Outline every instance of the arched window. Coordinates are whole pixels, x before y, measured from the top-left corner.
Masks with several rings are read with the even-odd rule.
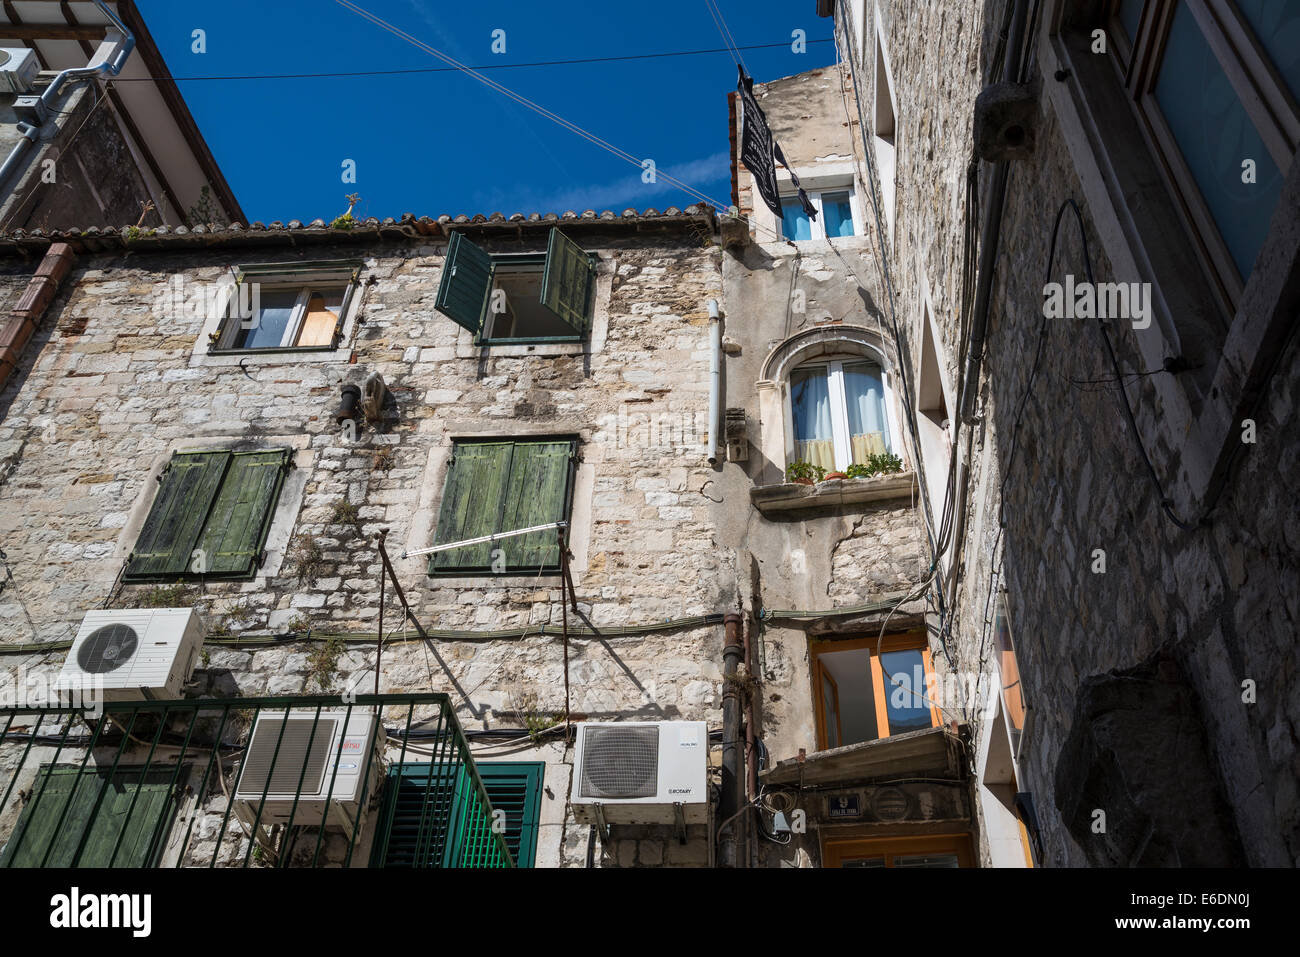
[[[865,464],[871,455],[894,451],[889,427],[882,370],[878,363],[861,356],[846,355],[802,364],[791,371],[789,385],[795,461],[805,461],[832,471],[843,471],[853,464]]]

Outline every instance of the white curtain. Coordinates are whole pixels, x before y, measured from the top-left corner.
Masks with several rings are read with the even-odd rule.
[[[864,463],[869,455],[883,453],[889,450],[887,418],[884,403],[884,387],[879,366],[871,363],[862,362],[843,365],[843,372],[853,459],[854,463]]]
[[[834,448],[828,379],[825,369],[797,370],[791,374],[791,399],[794,421],[795,460],[809,462],[831,471],[835,468]]]

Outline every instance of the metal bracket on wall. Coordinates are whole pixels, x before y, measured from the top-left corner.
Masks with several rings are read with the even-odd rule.
[[[680,845],[685,845],[687,841],[687,836],[685,819],[684,814],[684,806],[682,802],[674,802],[674,811],[676,822],[677,835]]]
[[[610,830],[603,811],[603,805],[596,802],[593,806],[597,819],[597,826],[601,835],[602,844],[608,844],[610,841]]]

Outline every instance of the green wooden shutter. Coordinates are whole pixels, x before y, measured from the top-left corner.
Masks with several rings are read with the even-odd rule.
[[[229,451],[206,451],[174,454],[162,476],[160,486],[133,551],[124,576],[125,581],[166,579],[186,573],[190,567],[191,555],[220,486],[231,456]]]
[[[458,789],[457,766],[409,763],[390,768],[370,863],[371,867],[444,867],[449,853],[448,842],[449,827]]]
[[[558,228],[551,229],[540,298],[540,303],[569,325],[580,335],[586,335],[590,326],[590,304],[595,282],[595,269],[588,255],[582,248],[562,234]]]
[[[567,519],[575,444],[571,441],[516,444],[502,511],[502,530],[524,528]],[[521,571],[558,568],[560,563],[558,540],[556,530],[548,530],[502,540],[508,569]]]
[[[488,535],[501,530],[502,500],[510,472],[510,464],[514,443],[509,442],[456,443],[452,462],[446,479],[434,544],[443,544]],[[430,556],[429,574],[490,570],[493,542],[435,553]]]
[[[197,546],[204,552],[209,577],[248,577],[256,573],[261,552],[291,453],[288,449],[233,453],[231,462]]]
[[[491,256],[458,233],[453,233],[450,240],[435,304],[435,308],[472,333],[477,340],[481,333],[492,283],[493,264]]]
[[[493,809],[505,811],[506,830],[503,836],[517,868],[533,868],[538,840],[541,797],[545,767],[545,762],[476,763]]]
[[[42,767],[33,785],[32,795],[0,857],[0,867],[39,867],[53,841],[46,866],[70,867],[83,836],[89,834],[78,867],[117,867],[145,867],[153,865],[164,843],[165,834],[175,808],[171,783],[176,771],[175,766],[156,767],[143,774],[141,767],[119,767],[110,781],[109,775],[89,767],[83,774],[80,767]],[[97,813],[94,808],[101,789],[105,791]]]
[[[390,770],[370,863],[372,867],[456,867],[461,861],[464,849],[460,823],[461,803],[472,799],[472,782],[462,766],[438,765],[430,783],[431,764],[406,764]],[[493,808],[505,811],[506,830],[503,836],[517,867],[534,867],[538,838],[541,796],[545,767],[544,762],[502,762],[476,765]],[[424,835],[420,836],[421,819],[424,823]]]

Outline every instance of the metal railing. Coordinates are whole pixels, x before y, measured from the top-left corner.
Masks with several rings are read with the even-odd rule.
[[[495,815],[448,696],[438,693],[337,696],[321,695],[102,703],[95,713],[64,707],[0,708],[0,867],[387,866],[496,868],[515,866],[503,836],[502,814]]]

